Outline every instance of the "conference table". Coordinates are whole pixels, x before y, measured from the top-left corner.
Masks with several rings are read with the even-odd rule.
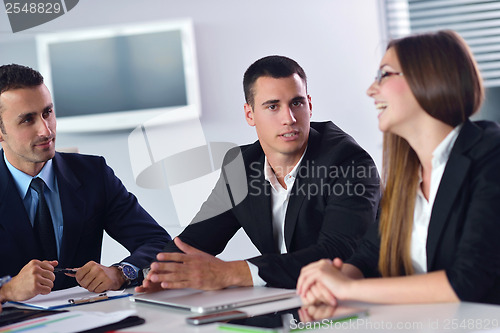
[[[315,331],[322,332],[326,330],[353,332],[383,332],[387,331],[402,332],[449,332],[453,331],[468,332],[500,332],[500,306],[476,303],[463,302],[455,303],[391,305],[357,303],[359,302],[346,302],[341,305],[368,309],[368,315],[357,319],[337,322],[328,326],[306,331]],[[160,305],[136,302],[130,297],[126,297],[90,304],[81,305],[73,308],[82,311],[94,311],[109,312],[132,309],[136,311],[138,316],[144,318],[146,322],[142,325],[126,328],[119,331],[134,333],[145,332],[191,332],[195,333],[214,332],[223,332],[217,323],[208,324],[195,326],[187,323],[186,318],[197,314],[184,310]],[[288,299],[239,308],[253,316],[301,306],[299,297],[293,297]],[[291,328],[312,328],[298,324]],[[134,293],[132,288],[129,292]]]

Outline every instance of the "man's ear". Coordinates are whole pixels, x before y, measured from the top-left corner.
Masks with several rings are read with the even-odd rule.
[[[253,109],[252,108],[248,103],[245,103],[244,106],[245,119],[250,126],[255,126]]]
[[[0,142],[3,142],[4,141],[3,136],[3,132],[0,128]],[[1,109],[2,107],[0,103],[0,124],[1,122],[3,127],[3,122],[1,118],[3,117],[1,115],[2,111]]]
[[[312,103],[311,96],[309,95],[307,95],[308,102],[309,104],[310,114],[310,118],[312,118]]]

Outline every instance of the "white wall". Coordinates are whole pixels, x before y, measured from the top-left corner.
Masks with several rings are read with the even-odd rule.
[[[201,120],[207,141],[229,141],[240,144],[256,141],[254,129],[248,126],[243,117],[242,76],[247,67],[258,58],[272,54],[286,55],[299,62],[308,74],[308,85],[313,104],[313,120],[332,120],[356,139],[374,158],[380,166],[382,137],[377,128],[376,111],[365,92],[374,77],[384,46],[379,17],[379,0],[184,0],[84,0],[68,13],[50,22],[23,32],[12,34],[6,16],[0,20],[0,63],[15,62],[37,67],[33,39],[37,32],[57,32],[79,28],[190,17],[194,21],[203,116]],[[127,144],[129,131],[93,134],[58,134],[58,147],[78,146],[82,153],[103,155],[129,190],[137,195],[140,202],[173,237],[181,231],[168,190],[142,189],[135,185],[131,170]],[[222,257],[226,259],[241,258],[257,253],[240,233],[235,241],[231,242]],[[122,248],[106,239],[103,263],[110,264],[126,255]]]

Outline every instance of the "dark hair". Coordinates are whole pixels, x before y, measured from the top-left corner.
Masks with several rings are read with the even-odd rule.
[[[29,87],[33,87],[41,85],[44,81],[42,75],[37,71],[29,67],[16,64],[6,65],[0,66],[0,95],[6,91],[16,89]],[[2,117],[1,116],[2,106],[0,102],[0,129],[5,135],[5,130]]]
[[[246,102],[253,107],[254,97],[253,87],[256,81],[259,77],[266,76],[277,78],[283,78],[288,77],[294,74],[298,74],[305,84],[307,90],[307,77],[302,67],[295,61],[284,56],[272,55],[259,59],[249,66],[244,75],[243,80],[243,85]]]
[[[479,109],[484,99],[484,90],[481,77],[476,63],[469,48],[463,39],[456,32],[449,30],[442,30],[433,33],[419,34],[391,41],[387,48],[393,48],[398,58],[403,73],[416,99],[422,108],[433,117],[444,122],[449,125],[454,127],[463,122]]]
[[[29,67],[21,65],[15,64],[6,65],[0,66],[0,95],[6,91],[14,89],[37,86],[43,84],[44,80],[41,74],[37,71]]]

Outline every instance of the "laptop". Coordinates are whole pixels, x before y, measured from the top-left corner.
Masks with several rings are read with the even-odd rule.
[[[296,290],[287,289],[264,287],[236,287],[213,291],[203,291],[191,289],[167,290],[151,293],[138,294],[133,296],[134,301],[150,303],[185,309],[198,313],[206,313],[232,309],[238,307],[256,304],[290,298],[296,296]]]

